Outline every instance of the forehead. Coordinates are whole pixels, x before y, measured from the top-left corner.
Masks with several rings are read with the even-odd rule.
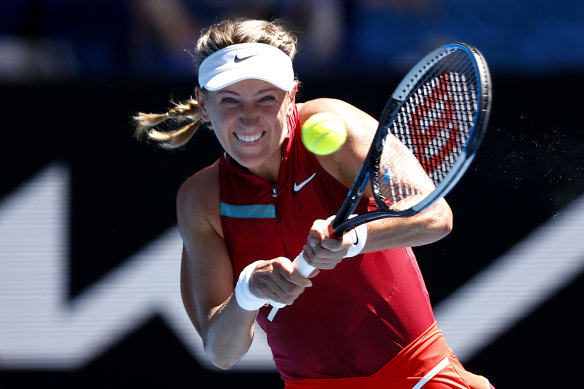
[[[288,93],[270,83],[262,80],[256,79],[248,79],[241,81],[237,82],[216,91],[207,91],[207,93],[218,94],[216,95],[225,94],[250,95],[255,95],[268,92],[273,93],[284,95]]]

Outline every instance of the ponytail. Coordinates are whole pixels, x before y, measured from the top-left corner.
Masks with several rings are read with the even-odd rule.
[[[135,138],[140,139],[146,138],[158,142],[162,148],[171,149],[177,148],[186,144],[203,124],[199,110],[198,102],[192,98],[184,102],[175,103],[175,107],[170,109],[165,113],[138,113],[133,119],[135,126]]]

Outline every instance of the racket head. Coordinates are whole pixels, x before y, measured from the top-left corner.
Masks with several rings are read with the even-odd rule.
[[[485,134],[491,109],[492,91],[490,75],[486,61],[477,49],[465,43],[453,43],[439,47],[427,55],[410,70],[397,87],[380,115],[379,125],[366,161],[354,184],[365,177],[370,181],[378,210],[348,219],[348,215],[337,215],[331,226],[336,235],[365,222],[387,217],[407,217],[422,212],[448,193],[460,179],[473,160]]]

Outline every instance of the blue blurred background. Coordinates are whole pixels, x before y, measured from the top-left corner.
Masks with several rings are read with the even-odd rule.
[[[301,53],[296,64],[297,71],[302,78],[327,75],[351,76],[373,72],[403,71],[416,59],[429,50],[445,42],[462,41],[473,44],[482,50],[494,71],[521,74],[555,74],[567,72],[580,73],[584,64],[584,2],[580,0],[555,2],[547,0],[496,0],[490,1],[438,0],[372,0],[352,1],[330,0],[252,0],[246,1],[142,0],[22,0],[2,2],[0,6],[0,76],[2,80],[29,82],[58,80],[151,78],[178,79],[187,78],[194,73],[186,49],[192,48],[200,30],[212,23],[225,18],[244,17],[284,20],[300,37]]]
[[[489,62],[495,90],[493,110],[487,136],[470,172],[447,198],[455,214],[455,232],[440,242],[415,249],[434,304],[442,317],[446,304],[455,301],[459,291],[502,262],[519,263],[518,256],[508,254],[521,243],[527,250],[542,251],[536,243],[562,232],[584,236],[584,128],[581,117],[584,95],[584,1],[518,0],[364,0],[360,1],[322,0],[9,0],[0,2],[0,148],[0,388],[88,388],[163,387],[216,388],[240,386],[283,387],[278,375],[261,356],[228,373],[214,370],[195,352],[198,335],[184,323],[177,289],[180,240],[176,240],[175,193],[184,179],[216,159],[221,151],[212,133],[202,131],[182,150],[167,152],[132,139],[131,116],[140,111],[158,112],[193,94],[196,76],[189,53],[203,28],[225,18],[243,17],[281,20],[299,36],[300,51],[294,65],[302,85],[299,101],[321,96],[344,99],[376,117],[403,74],[428,51],[447,42],[462,41],[478,47]],[[497,388],[560,387],[570,384],[581,365],[577,352],[584,346],[577,317],[583,293],[584,243],[570,236],[567,241],[551,240],[535,273],[512,273],[517,282],[493,296],[497,301],[516,300],[524,304],[501,316],[488,310],[461,322],[458,334],[472,334],[459,348],[468,369],[487,376]],[[159,260],[166,262],[170,279],[156,279],[167,270],[153,272],[151,287],[135,280],[147,280],[137,271]],[[570,255],[572,259],[563,278],[556,275],[554,266]],[[51,290],[61,295],[50,309],[41,302]],[[492,319],[498,323],[487,331],[476,330]],[[531,235],[543,226],[551,226],[537,240]],[[568,215],[583,215],[572,225],[565,221]],[[83,343],[86,332],[98,340]],[[45,325],[56,311],[60,319]],[[126,279],[131,290],[119,291]],[[456,328],[446,336],[455,341]],[[86,319],[84,312],[102,315]],[[531,291],[520,299],[521,288]]]

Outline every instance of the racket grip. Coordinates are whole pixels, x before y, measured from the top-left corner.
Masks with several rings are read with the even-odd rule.
[[[295,259],[293,262],[293,266],[295,270],[305,278],[309,276],[316,268],[311,265],[307,263],[303,256],[303,252],[301,252]]]
[[[303,252],[301,252],[295,259],[292,264],[295,270],[304,277],[308,277],[316,268],[307,263],[303,256]],[[283,308],[285,304],[269,301],[273,307],[267,317],[269,321],[272,321],[280,307]]]

